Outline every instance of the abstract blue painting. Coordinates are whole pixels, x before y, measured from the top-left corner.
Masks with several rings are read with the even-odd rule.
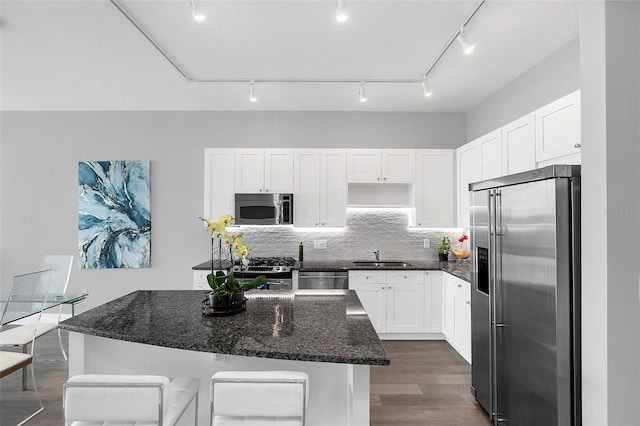
[[[151,264],[150,174],[150,161],[86,161],[79,163],[79,180],[78,193],[79,215],[79,242],[80,268],[148,268]]]

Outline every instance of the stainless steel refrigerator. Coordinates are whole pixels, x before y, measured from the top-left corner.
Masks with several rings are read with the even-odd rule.
[[[471,305],[472,325],[472,392],[477,400],[490,415],[495,425],[581,425],[580,346],[580,166],[556,165],[469,185],[471,201],[472,287]]]

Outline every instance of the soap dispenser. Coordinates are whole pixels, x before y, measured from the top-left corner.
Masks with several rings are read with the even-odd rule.
[[[304,253],[304,247],[302,242],[300,242],[299,246],[299,250],[298,255],[300,263],[301,262],[303,261]]]

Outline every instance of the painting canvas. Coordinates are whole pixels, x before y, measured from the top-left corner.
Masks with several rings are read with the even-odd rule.
[[[79,163],[79,181],[78,192],[79,214],[79,242],[80,268],[148,268],[151,264],[150,172],[150,161],[85,161]]]

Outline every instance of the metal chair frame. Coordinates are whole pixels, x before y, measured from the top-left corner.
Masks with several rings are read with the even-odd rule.
[[[30,343],[31,350],[28,358],[22,362],[4,370],[0,371],[0,379],[8,375],[21,369],[23,370],[22,385],[22,390],[26,391],[26,368],[30,368],[33,383],[34,393],[40,407],[33,413],[19,423],[18,426],[22,425],[44,410],[44,407],[40,398],[35,378],[35,374],[33,365],[33,361],[35,342],[37,335],[37,329],[34,327],[34,333]],[[0,316],[0,326],[7,312],[12,300],[20,300],[13,297],[16,296],[16,279],[26,278],[32,276],[48,277],[50,281],[50,274],[51,270],[46,270],[13,276],[12,286],[3,310]],[[42,310],[38,310],[36,324],[40,322]],[[23,345],[23,353],[27,355],[27,345]],[[48,291],[49,281],[46,285]],[[43,278],[38,278],[39,283]]]

